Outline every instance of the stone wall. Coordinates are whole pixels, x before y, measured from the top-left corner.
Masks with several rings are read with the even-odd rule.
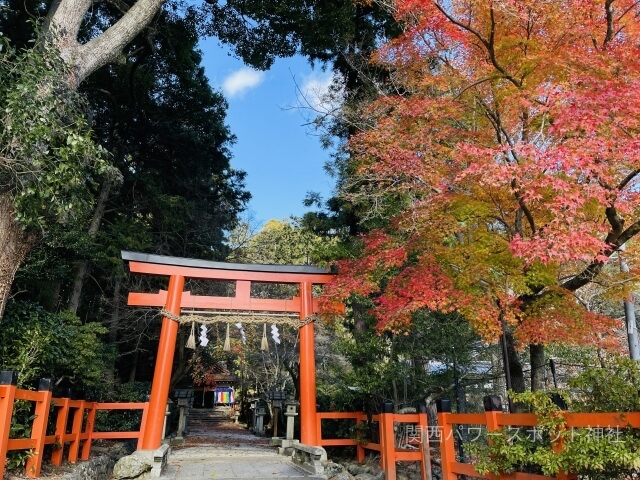
[[[114,465],[117,459],[110,455],[105,454],[101,455],[94,455],[87,461],[80,462],[74,467],[74,471],[66,474],[59,479],[62,480],[108,480],[111,476]]]
[[[129,454],[132,450],[132,446],[125,442],[104,442],[104,445],[94,445],[89,460],[85,461],[78,461],[76,465],[66,464],[62,468],[67,472],[63,474],[59,473],[56,479],[63,480],[108,480],[111,478],[114,466],[118,459]]]

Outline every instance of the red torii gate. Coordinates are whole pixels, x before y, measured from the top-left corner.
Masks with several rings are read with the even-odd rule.
[[[175,315],[180,315],[182,307],[205,309],[236,310],[240,311],[298,313],[301,320],[317,312],[317,301],[312,294],[312,285],[326,283],[335,275],[321,268],[313,266],[243,264],[209,261],[122,251],[122,259],[129,262],[129,272],[169,277],[168,290],[157,293],[129,292],[128,305],[134,306],[161,307]],[[160,448],[179,323],[163,316],[160,338],[147,415],[141,446],[141,450],[154,450]],[[300,327],[300,390],[301,444],[319,445],[316,418],[316,382],[313,322]],[[194,295],[183,291],[186,278],[236,281],[235,297],[202,296]],[[298,284],[300,288],[299,296],[292,299],[259,299],[250,297],[251,282],[290,284]]]

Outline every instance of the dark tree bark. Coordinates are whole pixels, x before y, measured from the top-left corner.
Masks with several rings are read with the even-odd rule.
[[[529,347],[530,354],[531,376],[531,391],[544,390],[544,378],[545,356],[544,347],[543,345],[531,344]]]
[[[15,220],[15,210],[13,204],[13,200],[7,193],[0,194],[0,319],[2,318],[6,304],[9,299],[12,284],[17,270],[22,263],[28,252],[35,246],[37,239],[36,235],[27,234]]]
[[[106,179],[103,184],[100,194],[98,198],[92,219],[88,231],[88,235],[91,240],[95,239],[100,227],[104,214],[109,196],[113,183],[111,179]],[[85,280],[90,268],[89,260],[85,259],[76,266],[72,290],[68,306],[68,310],[74,313],[77,313]]]
[[[524,379],[524,373],[522,364],[516,348],[515,340],[512,333],[508,331],[506,334],[507,354],[509,365],[509,371],[511,379],[511,387],[514,392],[519,393],[525,392],[526,386]]]

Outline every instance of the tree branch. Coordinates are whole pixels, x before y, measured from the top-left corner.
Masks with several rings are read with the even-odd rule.
[[[640,169],[636,169],[628,174],[622,181],[618,184],[617,189],[620,190],[624,189],[628,184],[630,182],[639,174],[640,174]]]
[[[48,23],[53,33],[58,33],[59,38],[55,37],[52,40],[59,49],[62,57],[71,68],[74,75],[72,82],[77,86],[93,72],[114,60],[120,55],[125,46],[131,42],[150,22],[164,4],[165,0],[137,0],[125,14],[113,25],[100,35],[94,38],[84,45],[78,45],[77,38],[79,27],[91,3],[91,0],[61,0],[52,10],[50,14]]]
[[[561,287],[570,291],[574,291],[589,283],[601,272],[605,262],[600,260],[594,260],[584,269],[577,275],[561,284]],[[624,244],[640,232],[640,219],[618,235],[613,231],[610,232],[606,239],[608,246],[600,252],[600,256],[610,257],[614,253]]]
[[[613,5],[613,0],[605,0],[606,23],[607,25],[605,37],[603,41],[603,47],[610,41],[614,38],[615,34],[614,27],[614,13],[612,3]]]
[[[623,230],[624,224],[624,219],[618,215],[616,208],[612,205],[605,209],[605,214],[612,228],[611,234],[616,235],[614,236],[619,237]]]
[[[526,218],[533,235],[536,231],[536,228],[534,219],[532,214],[530,210],[524,201],[516,179],[512,179],[511,186],[514,191],[514,195],[517,201],[519,206]]]

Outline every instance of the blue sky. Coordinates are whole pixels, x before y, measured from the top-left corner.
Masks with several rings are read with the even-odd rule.
[[[309,119],[309,111],[300,108],[300,90],[312,96],[330,82],[330,73],[311,68],[304,58],[279,59],[268,72],[257,72],[244,65],[240,60],[233,58],[214,38],[201,41],[200,47],[203,52],[203,65],[212,87],[223,92],[229,104],[227,123],[238,141],[232,147],[232,167],[247,172],[246,185],[253,197],[249,205],[249,212],[256,223],[263,224],[271,219],[284,219],[292,215],[300,216],[307,210],[301,203],[308,191],[320,192],[325,200],[332,195],[333,180],[325,174],[323,168],[331,153],[322,149],[317,134],[304,125]]]

